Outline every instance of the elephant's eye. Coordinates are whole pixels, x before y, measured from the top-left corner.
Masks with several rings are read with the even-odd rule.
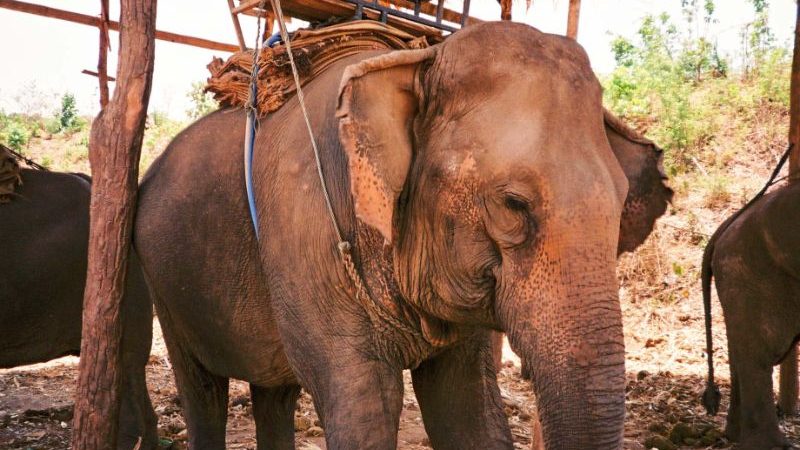
[[[514,194],[507,194],[505,198],[505,205],[509,210],[520,212],[524,212],[528,211],[528,202],[524,199]]]

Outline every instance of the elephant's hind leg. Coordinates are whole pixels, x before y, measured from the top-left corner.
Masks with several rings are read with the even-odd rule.
[[[253,404],[253,412],[255,420],[257,436],[257,450],[291,450],[295,449],[294,416],[297,400],[300,394],[301,386],[295,385],[266,388],[250,384],[251,395]]]
[[[757,450],[779,448],[787,448],[788,443],[780,431],[772,391],[772,364],[767,358],[761,357],[763,353],[745,350],[731,352],[731,363],[735,376],[738,389],[738,411],[732,411],[732,416],[738,416],[739,424],[730,431],[738,431],[739,436],[740,448],[744,450]],[[731,341],[743,346],[741,333],[734,332]]]
[[[513,449],[512,439],[496,379],[495,356],[489,332],[480,332],[470,339],[424,362],[412,372],[414,390],[419,402],[426,430],[434,449]]]
[[[192,355],[171,339],[166,326],[164,335],[175,376],[188,433],[189,450],[221,450],[225,448],[225,438],[226,432],[229,382],[228,378],[216,376],[200,365]]]

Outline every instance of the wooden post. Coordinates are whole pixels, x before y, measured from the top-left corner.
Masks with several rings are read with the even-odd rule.
[[[106,450],[116,448],[119,409],[121,324],[119,314],[127,268],[138,175],[138,166],[154,67],[156,10],[157,0],[121,0],[119,58],[116,89],[110,103],[101,110],[93,123],[90,137],[89,154],[93,178],[91,197],[87,280],[85,289],[79,377],[76,393],[72,448],[83,450]]]
[[[109,31],[108,27],[109,17],[109,0],[100,0],[101,6],[101,24],[99,28],[99,55],[97,71],[98,75],[99,85],[100,103],[102,109],[107,105],[109,98],[109,94],[107,68],[107,59],[109,47]]]
[[[790,113],[789,136],[789,143],[795,145],[790,155],[789,171],[791,180],[796,181],[797,177],[800,172],[800,133],[800,3],[798,3],[797,10],[795,36],[791,77],[790,94]]]
[[[789,143],[794,145],[789,160],[789,183],[798,182],[800,171],[800,142],[797,142],[800,138],[800,2],[797,6],[794,46],[790,88],[790,108]],[[794,415],[797,410],[797,403],[799,391],[798,384],[798,351],[796,345],[784,359],[780,366],[780,386],[779,405],[783,413],[789,415]]]
[[[501,10],[501,20],[505,20],[508,21],[512,20],[512,0],[500,0]]]
[[[580,11],[581,0],[570,0],[569,5],[568,19],[567,28],[567,37],[577,41]]]

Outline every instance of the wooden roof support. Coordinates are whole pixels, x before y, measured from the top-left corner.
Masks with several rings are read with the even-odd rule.
[[[88,69],[85,69],[81,71],[81,73],[95,77],[99,77],[99,73]],[[107,76],[107,81],[112,82],[116,81],[116,78],[112,76]]]
[[[796,25],[790,88],[790,112],[789,135],[789,143],[795,145],[790,155],[789,166],[790,179],[797,182],[800,175],[800,3],[798,3],[797,10]]]
[[[512,0],[500,0],[501,10],[501,20],[505,20],[509,21],[512,20]]]
[[[240,22],[239,23],[238,13],[234,12],[235,8],[234,1],[232,0],[227,0],[228,2],[231,17],[239,45],[240,50],[244,51],[247,47],[246,46]]]
[[[108,51],[110,47],[108,26],[109,20],[109,0],[100,0],[101,6],[101,21],[99,29],[99,53],[97,70],[99,86],[100,104],[101,108],[105,107],[109,100],[109,93],[107,69]]]
[[[578,40],[577,39],[579,24],[579,20],[580,12],[581,0],[569,0],[569,7],[567,27],[567,37],[568,37],[574,40]]]
[[[71,448],[83,450],[104,450],[116,448],[120,400],[121,356],[120,348],[122,333],[120,309],[128,264],[136,196],[140,153],[153,76],[156,27],[156,0],[121,0],[121,29],[119,39],[118,82],[112,98],[95,119],[91,127],[89,154],[93,178],[91,195],[87,277],[85,286],[78,384],[75,393],[75,407]]]
[[[102,20],[98,17],[73,12],[34,4],[17,0],[0,0],[0,8],[68,21],[85,25],[97,27],[101,26]],[[156,39],[197,47],[228,52],[233,53],[239,51],[239,47],[235,45],[213,41],[201,38],[156,30],[155,35]],[[119,22],[109,20],[108,25],[109,30],[120,31],[120,26]]]

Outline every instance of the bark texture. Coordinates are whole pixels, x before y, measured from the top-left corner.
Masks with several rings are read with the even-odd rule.
[[[80,369],[76,397],[72,448],[84,450],[105,450],[115,448],[119,409],[121,323],[119,313],[127,267],[138,175],[138,165],[154,66],[156,8],[157,0],[122,0],[117,85],[110,103],[99,113],[93,124],[90,141],[90,161],[94,178],[91,198],[88,272],[84,300]]]

